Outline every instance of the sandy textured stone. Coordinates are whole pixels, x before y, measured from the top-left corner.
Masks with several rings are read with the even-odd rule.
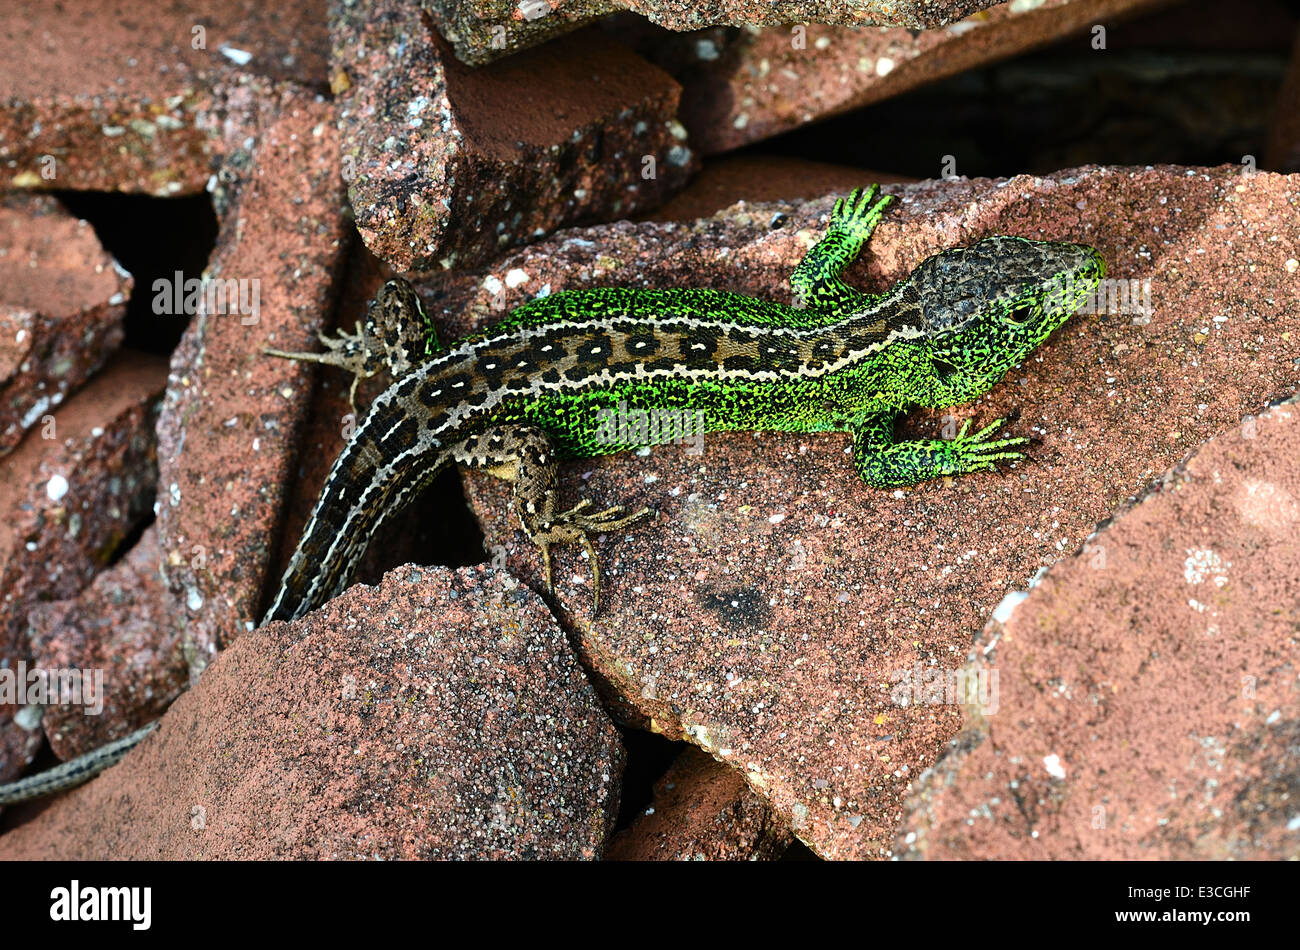
[[[53,198],[11,194],[0,200],[0,455],[14,448],[27,430],[37,425],[95,372],[122,342],[122,321],[134,281],[103,249],[90,226],[64,211]]]
[[[1154,6],[1159,0],[1049,0],[1030,4],[1004,3],[938,29],[920,31],[904,28],[878,29],[825,25],[805,19],[794,22],[800,25],[736,31],[719,28],[681,37],[632,22],[621,22],[610,31],[628,39],[638,50],[673,74],[684,86],[680,116],[690,135],[691,145],[706,155],[737,148],[821,119],[874,103],[973,67],[1030,50],[1098,24]],[[1082,32],[1077,41],[1086,50],[1091,36]]]
[[[1134,507],[1088,541],[1080,552],[1056,565],[1018,607],[1011,601],[974,646],[968,671],[988,684],[983,698],[966,707],[968,728],[934,769],[923,776],[902,820],[896,853],[933,859],[1294,859],[1300,850],[1295,794],[1300,770],[1300,696],[1296,688],[1297,632],[1300,628],[1300,407],[1293,401],[1246,419],[1175,468]]]
[[[783,0],[731,0],[702,4],[695,0],[424,0],[422,7],[443,34],[455,44],[456,52],[462,61],[479,65],[577,28],[601,16],[619,10],[630,10],[669,30],[690,31],[717,25],[754,26],[812,22],[862,26],[895,25],[920,29],[942,25],[993,5],[993,0]]]
[[[605,856],[607,860],[766,860],[779,857],[793,840],[787,826],[774,816],[764,801],[749,788],[741,775],[693,746],[682,753],[655,786],[653,805],[627,828],[615,836]]]
[[[279,519],[290,484],[297,433],[310,396],[313,373],[303,364],[263,355],[263,346],[304,351],[318,346],[315,336],[331,308],[347,242],[343,187],[338,175],[337,140],[331,104],[288,89],[251,153],[250,167],[232,171],[238,177],[208,273],[218,280],[244,282],[246,308],[227,305],[222,313],[195,315],[171,360],[172,371],[159,425],[159,529],[167,579],[178,615],[185,617],[187,654],[196,674],[219,647],[260,619],[260,605]]]
[[[399,0],[336,5],[332,28],[334,70],[341,78],[340,123],[343,134],[343,169],[359,232],[371,252],[401,271],[473,264],[567,224],[625,216],[654,206],[684,183],[697,163],[675,118],[680,88],[671,77],[597,30],[571,36],[486,68],[470,69],[457,61],[444,41],[427,27],[414,6]]]
[[[125,0],[81,0],[73,4],[20,0],[7,4],[0,30],[0,178],[11,188],[137,191],[161,196],[201,192],[222,157],[249,134],[247,104],[239,90],[248,82],[294,81],[322,91],[327,87],[325,0],[299,0],[287,5],[238,0],[199,9],[178,0],[162,0],[143,9]]]
[[[500,571],[403,568],[390,573],[379,588],[359,586],[293,625],[276,623],[237,640],[168,711],[159,729],[121,763],[0,839],[0,859],[53,857],[66,859],[595,858],[603,850],[616,810],[624,755],[617,731],[600,707],[565,638],[540,600]]]
[[[863,487],[851,469],[848,436],[747,433],[706,436],[700,457],[677,445],[568,465],[560,473],[565,499],[655,507],[658,521],[597,542],[604,576],[601,617],[591,618],[590,567],[571,549],[556,554],[557,603],[587,662],[604,678],[620,716],[696,743],[736,767],[814,849],[826,857],[888,856],[911,779],[934,762],[963,724],[955,707],[898,707],[890,700],[891,678],[918,665],[954,670],[1003,594],[1076,549],[1097,524],[1196,445],[1296,387],[1300,267],[1300,183],[1292,176],[1159,167],[1151,169],[1082,169],[1053,176],[892,186],[904,198],[887,215],[849,281],[872,291],[887,287],[931,253],[996,233],[1094,243],[1106,257],[1112,279],[1150,281],[1150,317],[1110,312],[1077,316],[987,396],[948,415],[986,422],[1019,408],[1013,432],[1040,438],[1031,461],[1001,471],[884,492]],[[489,277],[517,269],[526,277],[505,300],[507,309],[540,291],[599,285],[714,286],[788,301],[787,274],[823,230],[833,197],[797,205],[733,206],[725,214],[697,224],[617,224],[570,234],[513,255],[485,274],[442,285],[444,311],[478,323],[493,318]],[[490,544],[505,545],[511,569],[538,586],[541,564],[509,513],[508,489],[487,477],[471,476],[466,483]],[[945,413],[920,413],[905,429],[935,435]]]
[[[38,607],[29,613],[31,654],[35,665],[48,670],[77,669],[102,675],[102,689],[92,715],[76,705],[52,705],[46,708],[40,723],[56,755],[65,760],[100,747],[160,717],[178,694],[189,685],[189,668],[182,650],[182,625],[171,604],[160,569],[161,559],[156,527],[151,525],[122,561],[99,574],[77,597]]]
[[[154,422],[165,379],[165,360],[123,351],[12,452],[0,460],[0,664],[13,668],[31,657],[28,641],[28,613],[46,601],[74,597],[116,555],[121,544],[147,515],[154,496],[156,482]],[[17,709],[0,705],[0,733],[20,727],[26,734],[20,742],[12,736],[0,739],[0,755],[18,755],[16,760],[0,759],[0,777],[9,778],[27,764],[39,743],[39,716],[23,712],[18,727],[9,722]]]

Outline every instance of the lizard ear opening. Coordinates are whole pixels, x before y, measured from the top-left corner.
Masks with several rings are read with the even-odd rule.
[[[957,366],[945,359],[935,356],[931,356],[931,364],[941,380],[947,380],[958,372]]]

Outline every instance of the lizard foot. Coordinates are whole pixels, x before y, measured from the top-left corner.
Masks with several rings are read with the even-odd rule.
[[[838,199],[832,210],[829,230],[853,236],[865,241],[871,234],[887,207],[895,201],[895,196],[885,195],[876,200],[880,190],[879,185],[873,185],[865,190],[861,188],[854,189],[847,198]]]
[[[554,517],[531,532],[531,538],[542,553],[545,581],[548,592],[554,594],[550,550],[552,544],[580,543],[587,552],[592,568],[594,602],[593,615],[599,612],[600,571],[596,553],[591,541],[591,535],[605,533],[626,527],[652,514],[648,507],[625,515],[622,506],[614,506],[595,513],[586,513],[592,502],[584,499],[572,508]]]
[[[953,474],[961,474],[994,469],[996,461],[1009,461],[1027,458],[1023,452],[1017,451],[1015,447],[1030,444],[1033,440],[1026,437],[1010,437],[999,439],[988,438],[1011,420],[1001,417],[973,434],[968,434],[972,421],[966,420],[955,438],[946,444],[952,457]]]
[[[358,321],[355,334],[340,330],[334,338],[322,332],[317,336],[326,349],[324,353],[297,352],[285,351],[273,348],[264,348],[265,354],[284,358],[336,366],[354,375],[349,392],[349,403],[356,412],[355,393],[360,380],[374,376],[383,366],[379,353]]]

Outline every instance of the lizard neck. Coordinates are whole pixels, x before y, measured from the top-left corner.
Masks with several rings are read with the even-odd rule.
[[[895,362],[889,354],[900,357],[924,346],[930,334],[915,288],[907,281],[902,281],[880,297],[857,295],[845,299],[843,306],[821,310],[825,318],[800,331],[808,349],[816,358],[810,361],[809,368],[814,370],[827,359],[839,370],[856,365]]]

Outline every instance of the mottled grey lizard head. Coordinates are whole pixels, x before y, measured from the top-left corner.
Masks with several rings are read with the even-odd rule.
[[[916,303],[926,326],[935,373],[954,396],[975,398],[1021,361],[1090,297],[1105,272],[1104,262],[1095,248],[1076,244],[1036,241],[1017,237],[997,236],[935,255],[918,266],[911,276]]]

